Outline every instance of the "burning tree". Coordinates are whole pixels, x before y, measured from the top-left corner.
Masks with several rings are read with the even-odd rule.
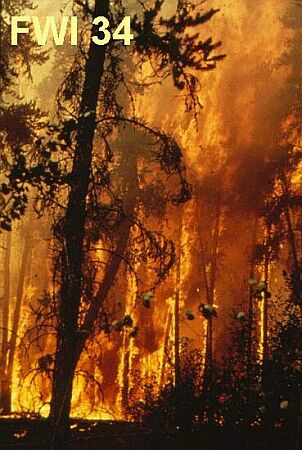
[[[20,15],[26,9],[30,10],[34,7],[29,0],[23,0],[17,3],[10,1],[1,2],[0,35],[0,82],[1,86],[0,103],[0,145],[1,149],[0,158],[0,208],[1,212],[0,227],[3,231],[11,231],[12,222],[24,214],[28,200],[28,194],[19,189],[22,174],[18,162],[20,149],[31,146],[42,124],[43,115],[36,106],[34,102],[27,102],[22,98],[18,85],[18,81],[31,77],[31,70],[34,64],[43,64],[47,59],[47,54],[38,47],[34,42],[31,35],[18,47],[11,48],[7,38],[10,27],[8,19],[9,15]],[[2,335],[1,342],[0,365],[1,378],[0,397],[0,410],[6,414],[11,411],[12,377],[13,363],[15,355],[23,288],[30,240],[26,240],[23,258],[20,269],[19,285],[16,304],[12,315],[10,304],[10,264],[11,242],[10,234],[6,234],[6,238],[3,242],[5,250],[5,260],[3,269],[4,277],[4,282],[1,306],[1,331]],[[9,180],[8,184],[4,174],[9,172]],[[13,317],[10,327],[10,313]]]

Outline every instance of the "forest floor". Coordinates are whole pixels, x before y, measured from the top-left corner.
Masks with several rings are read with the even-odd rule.
[[[71,426],[71,432],[69,443],[64,445],[62,450],[175,450],[292,450],[287,433],[283,430],[278,429],[268,432],[264,430],[249,430],[244,433],[237,429],[223,427],[213,428],[206,427],[193,433],[180,430],[164,434],[154,430],[147,429],[135,423],[122,422],[72,421]],[[50,450],[51,433],[47,420],[13,419],[0,419],[0,450]]]

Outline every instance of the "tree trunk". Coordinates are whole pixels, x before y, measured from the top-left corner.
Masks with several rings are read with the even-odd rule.
[[[247,375],[249,386],[252,382],[252,374],[253,352],[253,346],[254,312],[254,293],[252,287],[253,286],[249,286],[249,291],[248,314],[248,321],[247,344]],[[252,240],[251,246],[252,252],[256,244],[257,236],[258,221],[258,217],[256,214],[254,224]],[[252,280],[255,276],[255,263],[252,258],[250,264],[249,279]]]
[[[10,413],[11,411],[12,384],[13,368],[17,345],[18,333],[20,321],[22,302],[24,295],[24,290],[26,275],[28,272],[31,247],[31,240],[27,237],[25,232],[24,240],[24,244],[19,275],[16,298],[16,301],[10,333],[10,339],[6,343],[6,354],[4,370],[4,382],[1,387],[1,398],[3,394],[4,407],[5,407],[3,412]],[[5,275],[6,281],[6,294],[10,296],[10,290],[9,265],[7,266]],[[6,305],[7,323],[6,327],[8,331],[9,305]],[[6,256],[10,259],[10,251],[7,247],[7,252],[9,252]],[[10,248],[10,237],[7,243]]]
[[[123,366],[122,379],[121,398],[121,402],[122,410],[124,415],[127,415],[129,403],[129,380],[130,358],[131,356],[130,351],[130,347],[129,338],[126,332],[124,332],[123,335],[123,344],[122,348],[123,352]]]
[[[211,265],[209,285],[210,304],[213,304],[217,273],[217,265],[218,247],[220,234],[221,218],[221,193],[219,190],[217,201],[215,219],[213,234],[213,242],[211,260]]]
[[[212,232],[212,238],[209,262],[210,262],[210,272],[207,271],[204,255],[201,232],[199,203],[197,198],[197,212],[199,232],[199,240],[201,260],[206,291],[206,297],[208,305],[209,304],[213,306],[217,274],[218,254],[218,247],[220,235],[221,217],[222,212],[221,189],[217,192],[217,199],[216,208]],[[213,378],[213,318],[209,318],[207,321],[206,342],[205,363],[202,390],[203,394],[207,400],[208,405],[208,420],[211,425],[213,422],[213,410],[212,406],[213,402],[213,392],[212,388]]]
[[[267,361],[269,356],[268,351],[268,314],[269,310],[267,290],[268,288],[269,271],[270,253],[268,243],[270,234],[270,230],[268,227],[267,231],[267,235],[265,247],[264,268],[264,281],[266,288],[264,293],[263,304],[263,343],[262,341],[263,355],[262,354],[263,359],[262,362],[264,367]]]
[[[174,349],[175,357],[174,362],[175,380],[175,386],[176,388],[180,385],[181,381],[180,355],[180,332],[179,311],[180,299],[181,267],[182,245],[182,217],[183,211],[180,211],[178,230],[178,235],[179,253],[177,261],[176,270],[176,287],[175,291],[174,314]]]
[[[24,290],[26,278],[27,274],[29,273],[32,242],[27,235],[30,228],[26,227],[24,235],[24,244],[22,257],[21,264],[18,281],[16,300],[16,303],[14,311],[12,327],[12,332],[11,337],[9,343],[9,359],[8,364],[10,375],[10,382],[12,376],[13,366],[17,344],[19,326],[21,313],[22,303],[24,296]]]
[[[171,359],[169,355],[171,350],[170,341],[171,331],[173,322],[173,318],[174,314],[170,312],[167,317],[166,321],[165,334],[163,348],[163,356],[162,367],[160,376],[159,387],[160,390],[164,387],[166,378],[166,369],[167,363],[168,361],[171,366]]]
[[[92,158],[94,135],[96,126],[95,115],[104,67],[106,50],[106,46],[97,46],[91,41],[85,68],[85,76],[79,112],[79,128],[77,134],[76,146],[72,174],[73,181],[69,196],[66,215],[65,232],[65,242],[62,259],[61,289],[59,307],[59,331],[57,337],[57,348],[55,360],[54,374],[50,415],[55,424],[52,446],[56,445],[56,430],[61,428],[61,425],[67,424],[70,411],[72,392],[72,383],[75,369],[83,344],[78,332],[78,315],[80,306],[82,279],[83,249],[86,214],[86,203]],[[95,1],[93,18],[100,16],[108,17],[109,9],[109,0]],[[92,33],[97,34],[97,26],[92,26]],[[87,112],[91,113],[85,116]]]
[[[217,267],[218,247],[220,234],[221,216],[221,193],[219,192],[218,194],[215,217],[213,233],[213,240],[211,253],[210,266],[209,281],[208,285],[209,293],[209,304],[213,306],[214,299],[215,289],[217,274]],[[213,369],[213,320],[211,317],[207,322],[207,337],[206,354],[205,373],[206,385],[211,392]]]
[[[10,287],[10,271],[11,249],[11,234],[10,232],[6,234],[5,246],[4,267],[3,273],[4,277],[3,299],[2,310],[2,331],[1,362],[0,366],[1,372],[0,371],[1,379],[0,406],[2,414],[6,414],[10,413],[11,407],[11,402],[10,387],[9,383],[7,370],[8,356],[9,344],[8,340],[9,318]]]

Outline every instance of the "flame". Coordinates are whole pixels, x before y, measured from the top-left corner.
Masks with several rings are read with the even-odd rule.
[[[141,311],[137,303],[137,288],[134,276],[127,272],[126,279],[125,313],[131,315],[140,328],[138,338],[129,338],[127,331],[111,335],[107,341],[101,335],[96,337],[96,343],[89,343],[89,350],[98,356],[100,345],[105,363],[97,367],[89,361],[86,353],[82,355],[73,384],[72,416],[93,419],[109,419],[124,418],[128,400],[138,386],[138,380],[148,381],[154,377],[158,389],[164,386],[173,372],[170,361],[175,362],[175,286],[179,290],[181,319],[187,305],[196,310],[198,304],[204,301],[204,281],[196,251],[200,246],[198,233],[202,233],[204,245],[213,236],[213,222],[211,215],[215,202],[217,186],[222,190],[222,209],[218,232],[219,240],[217,251],[220,270],[214,289],[214,303],[220,310],[214,325],[215,350],[223,349],[226,333],[225,318],[227,311],[241,300],[238,285],[248,265],[247,249],[250,244],[251,219],[259,209],[257,199],[262,198],[270,173],[262,171],[266,161],[274,156],[273,149],[295,118],[290,114],[282,122],[281,117],[288,104],[279,95],[286,86],[286,80],[291,68],[277,63],[287,50],[287,43],[294,33],[279,20],[286,13],[288,6],[283,0],[269,0],[251,6],[250,0],[210,0],[207,5],[221,8],[221,13],[214,18],[207,31],[216,39],[223,41],[222,52],[228,56],[214,72],[200,75],[202,85],[201,98],[204,107],[197,126],[194,116],[185,114],[181,94],[175,91],[168,81],[134,97],[138,114],[152,126],[167,130],[176,137],[182,146],[190,180],[194,186],[202,190],[202,216],[207,217],[206,228],[201,230],[196,220],[196,208],[195,199],[176,212],[169,208],[164,231],[176,241],[180,258],[179,275],[176,268],[156,294],[156,301],[151,311]],[[44,341],[42,350],[30,355],[29,375],[25,378],[21,359],[18,355],[14,360],[12,405],[14,412],[36,412],[44,417],[48,416],[51,387],[50,379],[45,375],[35,377],[38,358],[54,350],[54,339],[50,337]],[[207,321],[199,316],[189,329],[186,320],[180,321],[180,335],[189,335],[201,350],[204,367],[206,355]],[[24,294],[24,303],[22,307],[22,322],[18,331],[20,337],[31,325],[32,319],[28,305],[34,294],[33,287],[28,285]],[[260,300],[258,308],[259,345],[257,350],[259,361],[263,360],[264,320],[264,302]],[[44,71],[33,72],[37,84],[51,71],[49,63]],[[290,180],[294,187],[301,186],[301,166]],[[104,399],[96,384],[86,379],[84,373],[89,374],[104,388]],[[95,252],[95,261],[105,261],[109,256],[101,250]],[[147,77],[150,69],[146,64],[138,76]],[[293,134],[290,139],[298,144],[300,136]],[[100,269],[96,280],[101,282],[103,274]],[[205,270],[209,277],[211,268],[208,262]],[[27,95],[35,96],[33,87]],[[110,361],[112,357],[112,371],[109,375]],[[154,343],[148,341],[153,332]],[[281,188],[276,183],[275,194]],[[15,250],[14,261],[19,258]],[[178,219],[182,214],[181,227]],[[13,273],[17,272],[15,261]],[[175,5],[171,0],[168,7]]]

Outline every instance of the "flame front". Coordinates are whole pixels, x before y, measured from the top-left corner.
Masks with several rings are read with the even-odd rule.
[[[267,192],[278,194],[278,184],[272,191],[271,186],[274,181],[273,164],[267,164],[276,160],[276,149],[294,120],[293,113],[287,113],[292,100],[287,83],[294,61],[282,65],[282,56],[288,52],[288,43],[293,37],[296,30],[286,25],[286,17],[291,11],[284,0],[266,0],[253,4],[248,0],[211,0],[206,3],[222,9],[210,26],[210,32],[223,41],[222,48],[227,57],[216,70],[200,77],[202,87],[201,100],[204,107],[197,119],[184,111],[183,103],[168,82],[152,87],[142,95],[137,94],[134,99],[138,115],[155,127],[168,130],[181,144],[188,169],[188,175],[193,187],[193,199],[177,211],[169,206],[162,229],[176,242],[177,260],[170,275],[155,293],[155,299],[150,308],[145,308],[139,303],[136,279],[130,272],[126,274],[126,292],[123,299],[125,314],[130,315],[139,328],[138,337],[130,337],[127,331],[112,331],[109,337],[101,333],[88,343],[78,365],[73,385],[72,416],[93,419],[121,419],[129,416],[127,410],[131,398],[141,398],[143,384],[153,381],[159,391],[171,378],[175,381],[178,337],[188,336],[201,351],[205,368],[209,322],[198,313],[198,304],[209,303],[219,306],[217,320],[213,321],[213,351],[218,360],[224,353],[229,341],[227,326],[230,309],[247,309],[248,301],[246,287],[253,244],[252,240],[254,221],[260,215]],[[45,336],[34,352],[30,351],[28,367],[24,367],[24,349],[21,338],[33,326],[30,305],[38,295],[52,285],[50,271],[40,266],[32,268],[27,278],[23,296],[21,318],[18,330],[18,351],[13,368],[13,389],[12,408],[14,413],[38,413],[44,417],[48,416],[51,393],[51,366],[42,368],[40,358],[54,352],[55,336]],[[254,337],[258,341],[257,350],[259,361],[263,359],[265,309],[264,300],[257,303],[258,329]],[[15,277],[19,269],[20,237],[21,230],[15,232],[11,271]],[[269,285],[274,275],[282,284],[280,269],[269,263]],[[301,185],[300,166],[291,178],[292,185],[298,192]],[[255,263],[255,271],[259,279],[265,279],[263,261]],[[42,246],[38,236],[36,242],[32,242],[34,255],[39,255]],[[197,319],[189,323],[185,315],[185,310],[192,310]],[[293,133],[289,138],[300,146],[300,135]],[[97,251],[95,257],[101,262],[109,256]],[[255,239],[259,241],[265,236],[264,227]],[[33,96],[39,95],[40,86],[36,83]],[[147,76],[149,67],[143,67],[141,77]],[[34,279],[40,271],[37,284]],[[98,271],[99,281],[103,270]]]

